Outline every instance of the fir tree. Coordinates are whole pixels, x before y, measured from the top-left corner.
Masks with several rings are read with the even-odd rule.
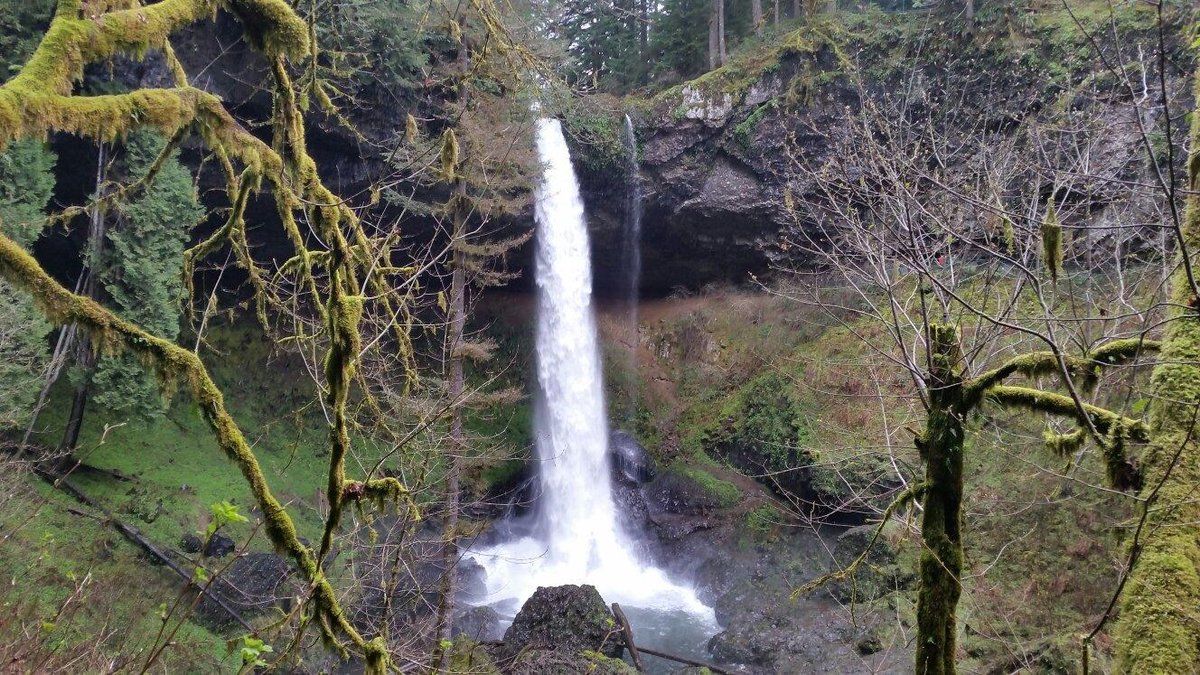
[[[180,302],[185,294],[182,270],[182,258],[191,227],[203,216],[191,174],[172,153],[139,199],[118,206],[116,225],[109,231],[101,276],[104,290],[117,314],[173,341],[179,334]],[[100,360],[93,379],[94,403],[116,415],[128,415],[144,419],[161,414],[164,404],[154,375],[147,372],[132,354],[123,353]],[[165,145],[164,139],[155,132],[140,131],[131,135],[126,148],[126,165],[131,180],[142,180]]]
[[[5,392],[0,404],[0,430],[16,428],[25,424],[41,385],[43,367],[48,357],[47,337],[52,327],[34,308],[27,295],[18,291],[5,281],[0,279],[0,391]],[[0,231],[27,249],[31,247],[41,230],[45,219],[44,210],[52,195],[54,184],[53,172],[55,157],[42,142],[25,140],[11,144],[0,157]]]

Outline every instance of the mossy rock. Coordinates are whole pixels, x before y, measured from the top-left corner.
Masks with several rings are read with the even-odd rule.
[[[850,578],[833,582],[829,586],[830,593],[841,602],[869,602],[895,591],[908,589],[914,585],[915,577],[911,570],[905,570],[899,563],[896,549],[887,536],[887,530],[894,528],[889,524],[878,538],[874,538],[878,524],[868,524],[848,529],[838,536],[833,553],[836,563],[842,566],[849,565],[871,546],[865,558]]]
[[[740,501],[742,496],[741,490],[734,484],[717,477],[702,467],[687,465],[676,461],[650,483],[647,488],[647,499],[663,512],[691,515],[703,514],[713,510],[732,507]]]
[[[491,675],[498,675],[502,672],[496,665],[487,651],[482,644],[466,636],[460,636],[454,639],[447,653],[448,659],[448,673],[452,674]]]
[[[576,655],[585,651],[596,651],[606,656],[619,658],[623,652],[623,646],[619,644],[613,632],[616,620],[595,587],[590,585],[564,585],[551,587],[539,587],[525,603],[504,635],[505,652],[514,656],[525,650],[547,650]]]

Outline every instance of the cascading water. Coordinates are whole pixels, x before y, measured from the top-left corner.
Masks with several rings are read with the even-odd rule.
[[[631,118],[625,114],[625,141],[629,159],[629,184],[622,240],[621,266],[626,285],[623,289],[627,324],[625,341],[628,355],[628,365],[633,373],[638,368],[639,331],[638,304],[640,293],[641,261],[641,228],[643,195],[635,132]],[[627,424],[633,422],[637,412],[637,391],[635,386],[628,394],[628,399],[625,403],[624,419]]]
[[[595,585],[605,599],[636,610],[681,615],[709,634],[718,629],[712,610],[699,600],[692,588],[672,582],[663,571],[638,559],[629,538],[619,525],[612,489],[601,363],[591,296],[592,287],[589,246],[584,209],[565,138],[558,120],[538,120],[536,146],[544,170],[536,198],[537,235],[535,272],[539,298],[536,339],[539,394],[534,409],[539,488],[535,521],[528,535],[467,553],[486,569],[486,596],[475,603],[493,605],[509,619],[538,586],[585,583]]]

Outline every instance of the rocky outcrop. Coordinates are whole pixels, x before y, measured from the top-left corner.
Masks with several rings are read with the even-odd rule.
[[[565,585],[553,587],[539,587],[522,607],[505,633],[504,642],[507,650],[514,654],[526,649],[564,651],[570,653],[597,651],[611,657],[619,657],[623,651],[614,631],[615,619],[595,587],[590,585]]]
[[[1152,221],[1153,207],[1122,187],[1123,181],[1151,181],[1145,150],[1128,101],[1117,83],[1097,77],[1088,59],[1063,58],[1063,53],[1090,52],[1091,46],[1069,43],[1078,38],[1048,26],[1024,30],[992,24],[969,36],[941,30],[933,40],[918,26],[903,36],[884,27],[835,35],[802,29],[778,39],[780,43],[645,101],[629,101],[640,143],[646,197],[643,224],[644,292],[663,295],[676,287],[696,288],[714,282],[743,282],[777,264],[805,266],[806,258],[781,240],[781,235],[812,228],[802,208],[795,212],[787,205],[822,199],[808,171],[796,171],[796,162],[818,171],[831,150],[830,139],[849,138],[848,118],[860,107],[860,96],[907,95],[909,109],[949,138],[959,134],[995,134],[998,138],[1018,139],[1029,158],[1062,153],[1061,138],[1035,132],[1040,126],[1089,119],[1095,142],[1073,150],[1086,170],[1050,178],[1019,175],[1012,190],[1026,190],[1030,179],[1043,198],[1053,195],[1078,203],[1072,211],[1079,250],[1105,245],[1121,234],[1116,223]],[[607,175],[582,173],[597,260],[607,260],[619,239],[626,183]],[[1129,51],[1150,35],[1151,24],[1132,22],[1108,49]],[[1149,227],[1140,241],[1126,245],[1125,251],[1153,243]],[[1094,176],[1112,178],[1100,189]],[[1106,28],[1097,31],[1105,41],[1111,38]],[[596,283],[609,283],[601,269]],[[903,15],[886,20],[902,25]]]

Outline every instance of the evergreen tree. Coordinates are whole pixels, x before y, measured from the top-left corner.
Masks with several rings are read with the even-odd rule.
[[[0,279],[0,391],[5,393],[0,399],[0,432],[24,425],[41,385],[43,367],[48,357],[47,337],[52,328],[34,308],[27,295],[19,292],[8,283]],[[25,248],[31,247],[41,231],[45,218],[44,210],[51,198],[54,185],[54,156],[44,144],[38,141],[25,140],[11,144],[0,157],[0,231]]]
[[[691,0],[665,0],[660,6],[660,10],[656,17],[651,35],[650,50],[654,57],[656,76],[671,79],[692,77],[703,72],[707,66],[707,41],[709,26],[710,7],[708,3]]]
[[[643,23],[639,0],[604,0],[600,2],[585,0],[568,0],[561,5],[557,33],[565,41],[567,51],[574,63],[573,79],[581,85],[612,90],[624,90],[644,82],[649,70],[642,43]]]
[[[108,231],[107,246],[99,266],[104,291],[116,313],[168,339],[175,339],[179,334],[180,311],[179,303],[185,294],[182,272],[182,258],[191,227],[203,216],[191,174],[172,153],[142,196],[131,203],[119,205],[115,225]],[[100,360],[92,381],[95,404],[115,414],[146,419],[162,413],[164,404],[154,375],[147,372],[132,354],[124,353]],[[165,145],[163,137],[151,132],[138,132],[131,135],[127,144],[125,161],[131,180],[142,179]]]

